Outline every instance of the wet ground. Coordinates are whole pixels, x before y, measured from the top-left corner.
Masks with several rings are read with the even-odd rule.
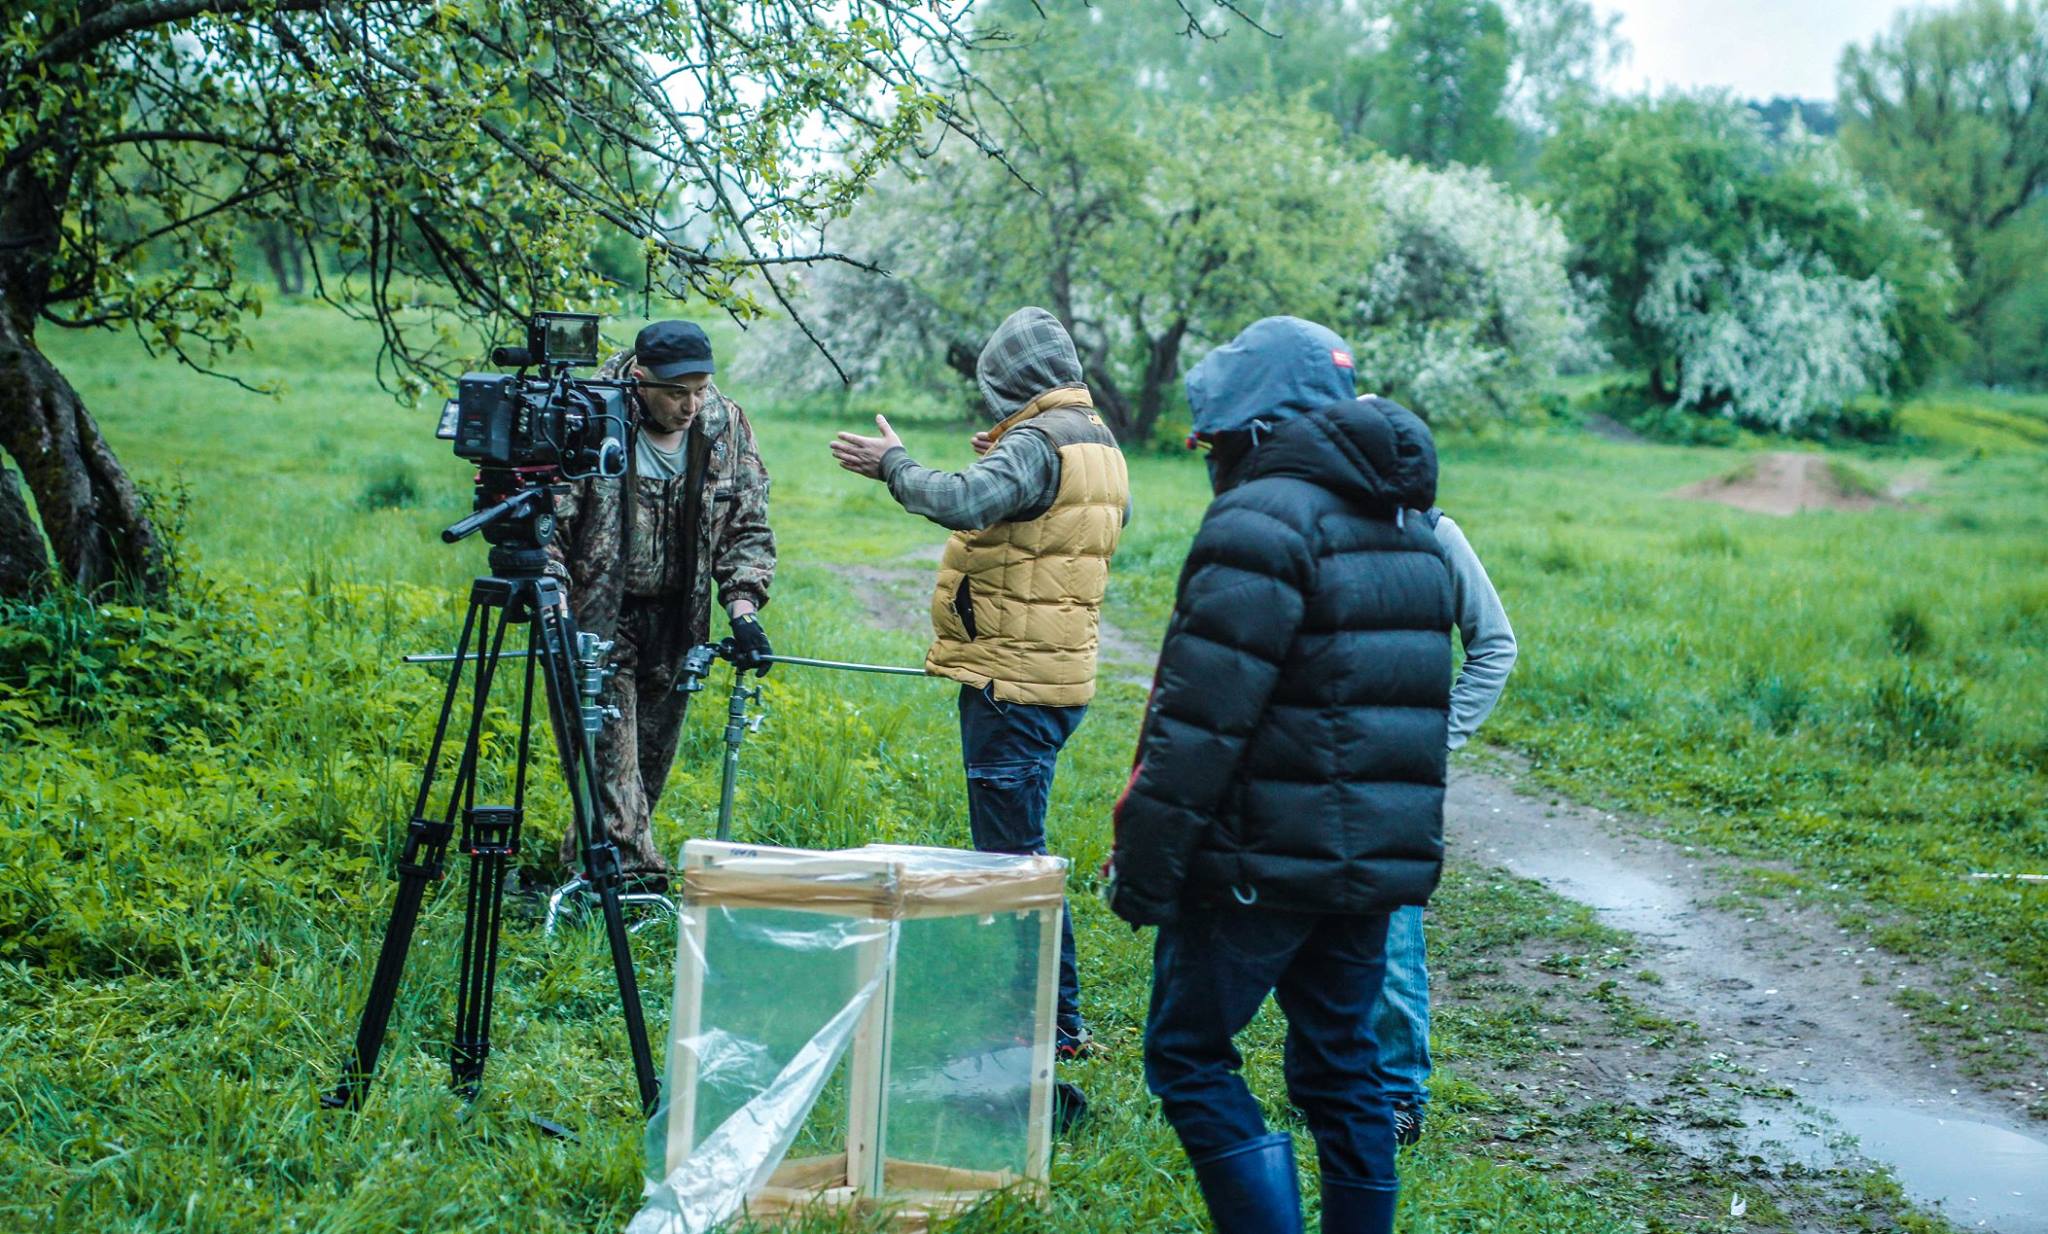
[[[1643,980],[1627,983],[1626,1000],[1697,1031],[1697,1039],[1676,1052],[1579,1006],[1557,1029],[1558,1047],[1547,1071],[1486,1077],[1526,1107],[1587,1108],[1621,1105],[1654,1112],[1655,1134],[1705,1162],[1742,1164],[1765,1192],[1791,1178],[1776,1194],[1795,1228],[1820,1232],[1866,1229],[1875,1214],[1890,1228],[1904,1213],[1888,1210],[1882,1189],[1858,1188],[1873,1163],[1890,1169],[1909,1197],[1964,1229],[2010,1234],[2048,1234],[2048,1082],[2042,1075],[1994,1090],[1924,1044],[1895,991],[1959,988],[1957,974],[1939,972],[1880,951],[1852,935],[1819,907],[1751,903],[1730,895],[1745,867],[1731,859],[1655,839],[1656,824],[1568,802],[1529,783],[1512,757],[1457,762],[1446,807],[1450,860],[1503,869],[1593,909],[1600,921],[1637,939]],[[911,632],[927,629],[931,554],[924,548],[887,563],[838,566],[875,626]],[[1483,957],[1473,966],[1433,954],[1437,999],[1444,1007],[1571,982],[1543,957]],[[1148,685],[1153,647],[1103,623],[1103,676]],[[1463,967],[1474,975],[1470,990],[1445,979]]]
[[[1748,1096],[1706,1118],[1675,1119],[1665,1134],[1699,1154],[1745,1153],[1816,1169],[1852,1165],[1861,1157],[1890,1166],[1909,1195],[1961,1226],[2017,1234],[2048,1234],[2048,1129],[2025,1113],[2040,1100],[2041,1079],[2004,1091],[1985,1089],[1951,1061],[1925,1051],[1891,991],[1941,978],[1856,941],[1819,911],[1726,904],[1736,863],[1645,836],[1628,821],[1543,794],[1525,795],[1519,772],[1510,765],[1454,774],[1446,825],[1452,858],[1497,866],[1593,908],[1600,920],[1639,939],[1642,964],[1661,979],[1630,990],[1633,999],[1697,1025],[1712,1057],[1786,1096]]]

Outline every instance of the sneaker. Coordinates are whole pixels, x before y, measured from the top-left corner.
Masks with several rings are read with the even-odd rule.
[[[1095,1041],[1091,1031],[1084,1025],[1071,1032],[1063,1028],[1057,1030],[1056,1043],[1056,1057],[1062,1061],[1078,1061],[1096,1057],[1106,1052],[1105,1048]]]
[[[1393,1118],[1395,1138],[1398,1146],[1413,1146],[1422,1138],[1424,1122],[1424,1112],[1421,1106],[1409,1103],[1396,1103],[1393,1108]]]

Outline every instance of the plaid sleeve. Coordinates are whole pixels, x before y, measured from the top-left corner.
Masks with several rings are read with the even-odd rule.
[[[882,458],[881,472],[893,496],[908,511],[953,530],[981,529],[1051,505],[1059,483],[1058,455],[1042,433],[1021,430],[1005,434],[987,454],[963,471],[947,472],[919,465],[901,448],[892,449]]]

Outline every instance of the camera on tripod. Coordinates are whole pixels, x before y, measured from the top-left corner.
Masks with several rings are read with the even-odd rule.
[[[460,377],[456,396],[445,404],[436,436],[453,442],[455,455],[475,461],[479,467],[519,470],[549,469],[556,479],[571,480],[593,476],[614,477],[623,474],[631,425],[630,383],[579,379],[570,376],[571,369],[599,362],[599,319],[595,314],[540,312],[529,318],[525,347],[499,347],[492,352],[493,363],[519,370],[513,374],[471,372]]]
[[[511,374],[471,372],[460,379],[456,396],[445,403],[436,436],[452,442],[455,454],[478,464],[472,515],[442,531],[443,540],[451,544],[480,530],[494,547],[494,570],[530,573],[542,568],[541,550],[554,535],[553,485],[590,478],[614,478],[624,475],[637,415],[633,380],[577,379],[570,370],[597,363],[600,347],[597,315],[542,311],[529,318],[525,347],[499,347],[492,352],[493,362],[518,370]]]

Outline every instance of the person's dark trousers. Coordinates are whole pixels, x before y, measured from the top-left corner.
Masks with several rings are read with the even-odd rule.
[[[978,851],[1011,854],[1046,854],[1045,820],[1057,755],[1083,719],[1087,706],[1061,707],[999,702],[987,690],[963,686],[959,695],[959,713],[972,842]],[[1078,976],[1070,912],[1063,908],[1057,1028],[1070,1039],[1081,1032]]]
[[[1372,1015],[1385,969],[1386,915],[1310,915],[1227,903],[1188,912],[1180,922],[1160,928],[1155,949],[1154,982],[1145,1038],[1145,1079],[1193,1162],[1208,1160],[1269,1134],[1259,1106],[1240,1074],[1242,1059],[1232,1043],[1271,992],[1288,1019],[1284,1068],[1290,1099],[1302,1111],[1315,1138],[1326,1195],[1338,1187],[1349,1200],[1373,1199],[1373,1204],[1342,1203],[1345,1212],[1371,1211],[1374,1219],[1340,1226],[1363,1234],[1390,1229],[1396,1174],[1391,1102],[1378,1077]]]

